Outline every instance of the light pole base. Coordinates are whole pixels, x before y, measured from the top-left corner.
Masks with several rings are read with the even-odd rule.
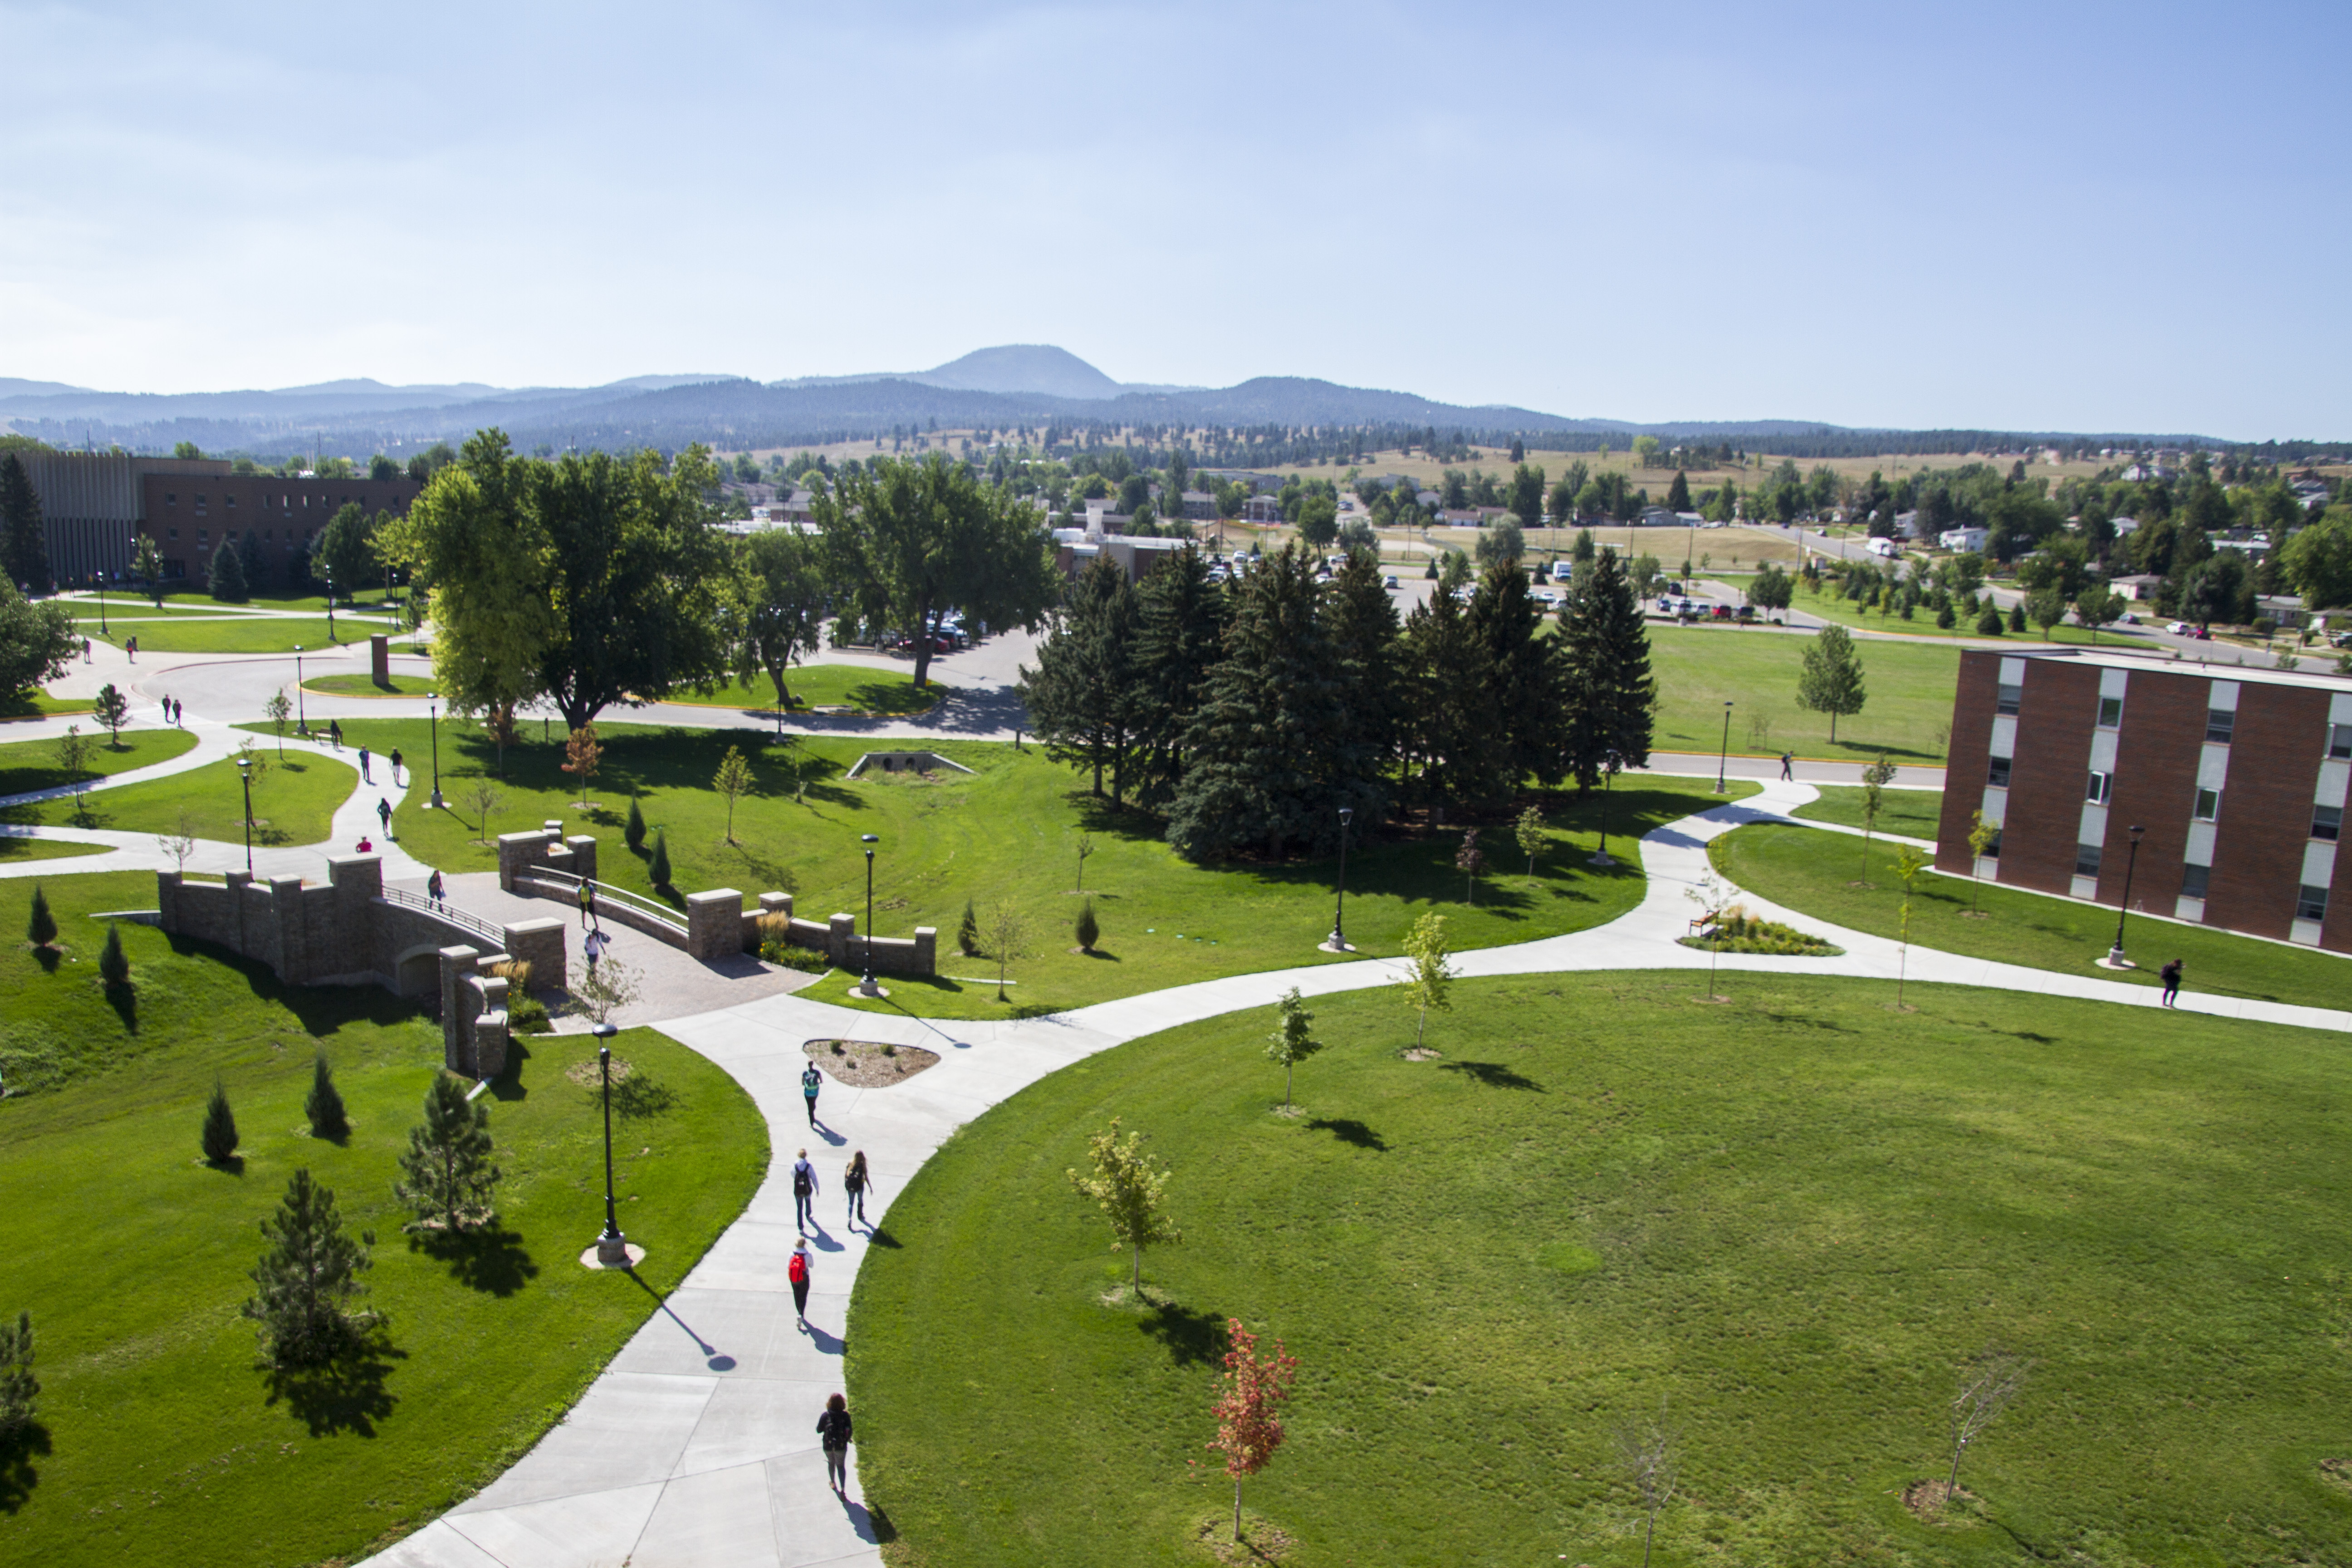
[[[846,994],[853,998],[870,999],[887,999],[890,994],[887,989],[874,982],[866,981],[852,985]]]
[[[428,804],[428,809],[446,809],[446,804],[440,792],[436,789],[431,795]]]
[[[1346,942],[1342,935],[1335,931],[1322,942],[1318,944],[1318,951],[1335,953],[1352,953],[1359,950],[1353,945]]]
[[[595,1244],[580,1256],[582,1266],[593,1269],[630,1269],[641,1263],[647,1253],[643,1247],[627,1242],[625,1237],[614,1235],[608,1237],[600,1237]]]
[[[2122,948],[2113,948],[2103,957],[2094,962],[2099,966],[2113,970],[2126,970],[2137,969],[2137,965],[2126,958]]]
[[[1619,862],[1604,851],[1596,853],[1587,858],[1589,866],[1606,868],[1614,866]]]

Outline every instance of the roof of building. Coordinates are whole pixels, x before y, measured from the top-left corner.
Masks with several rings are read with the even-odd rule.
[[[2328,672],[2221,663],[2208,658],[2166,657],[2158,653],[2105,648],[2095,649],[2072,647],[2012,650],[1974,647],[1963,649],[1965,655],[2066,662],[2159,675],[2172,674],[2193,679],[2221,679],[2352,693],[2352,681]]]

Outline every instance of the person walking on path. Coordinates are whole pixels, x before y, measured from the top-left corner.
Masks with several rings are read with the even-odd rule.
[[[175,727],[183,726],[184,716],[184,703],[175,699],[170,701],[173,713],[173,721]]]
[[[358,748],[357,758],[363,783],[372,784],[373,781],[370,772],[371,752],[364,744]]]
[[[807,1226],[814,1221],[811,1202],[818,1188],[818,1180],[814,1167],[807,1158],[807,1150],[801,1149],[793,1170],[793,1188],[795,1201],[796,1226],[804,1238]]]
[[[436,868],[429,879],[426,890],[428,900],[436,906],[444,904],[446,888],[442,872]]]
[[[339,721],[331,719],[329,730],[331,742],[334,749],[340,752],[342,746],[342,732],[341,731]]]
[[[593,975],[596,964],[608,946],[608,938],[599,930],[591,930],[583,942],[582,946],[584,958]]]
[[[1793,782],[1792,770],[1793,752],[1784,752],[1780,758],[1780,780],[1784,782]]]
[[[126,638],[125,650],[130,661],[135,663],[138,650],[138,639],[134,635]]]
[[[86,665],[94,662],[92,656],[92,646],[91,639],[86,637],[82,640],[82,648]]]
[[[391,837],[390,826],[393,811],[386,797],[380,797],[376,812],[386,837]]]
[[[807,1328],[806,1309],[812,1279],[812,1263],[806,1237],[803,1237],[797,1243],[788,1263],[788,1278],[795,1301],[796,1316],[800,1328]]]
[[[402,752],[395,747],[389,754],[394,784],[396,787],[402,784],[401,775],[403,764]]]
[[[812,1060],[804,1069],[801,1079],[809,1127],[816,1127],[815,1113],[818,1098],[823,1081],[823,1074]]]
[[[576,889],[576,898],[580,911],[583,929],[590,928],[595,921],[594,895],[593,881],[583,877],[579,880]]]
[[[855,1223],[864,1221],[871,1230],[871,1221],[866,1219],[863,1205],[863,1196],[872,1181],[866,1157],[861,1150],[854,1153],[845,1172],[845,1186],[847,1206],[845,1227],[854,1226]]]
[[[845,1491],[845,1457],[853,1432],[853,1422],[845,1408],[845,1399],[842,1394],[836,1393],[829,1396],[824,1413],[819,1416],[815,1429],[820,1437],[825,1458],[829,1483],[837,1493]]]
[[[2179,991],[2184,965],[2181,960],[2175,958],[2162,966],[2159,973],[2163,987],[2161,1005],[2167,1007],[2174,1007]]]

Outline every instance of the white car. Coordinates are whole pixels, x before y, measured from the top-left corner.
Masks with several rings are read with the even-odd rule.
[[[2188,634],[2191,629],[2187,623],[2176,620],[2168,624],[2165,629],[2168,634],[2179,636]]]

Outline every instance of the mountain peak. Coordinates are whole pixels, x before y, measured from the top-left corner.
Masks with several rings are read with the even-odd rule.
[[[1089,401],[1118,397],[1124,388],[1100,370],[1065,350],[1054,345],[1006,345],[981,349],[907,379],[935,386],[957,390],[1040,395]]]

